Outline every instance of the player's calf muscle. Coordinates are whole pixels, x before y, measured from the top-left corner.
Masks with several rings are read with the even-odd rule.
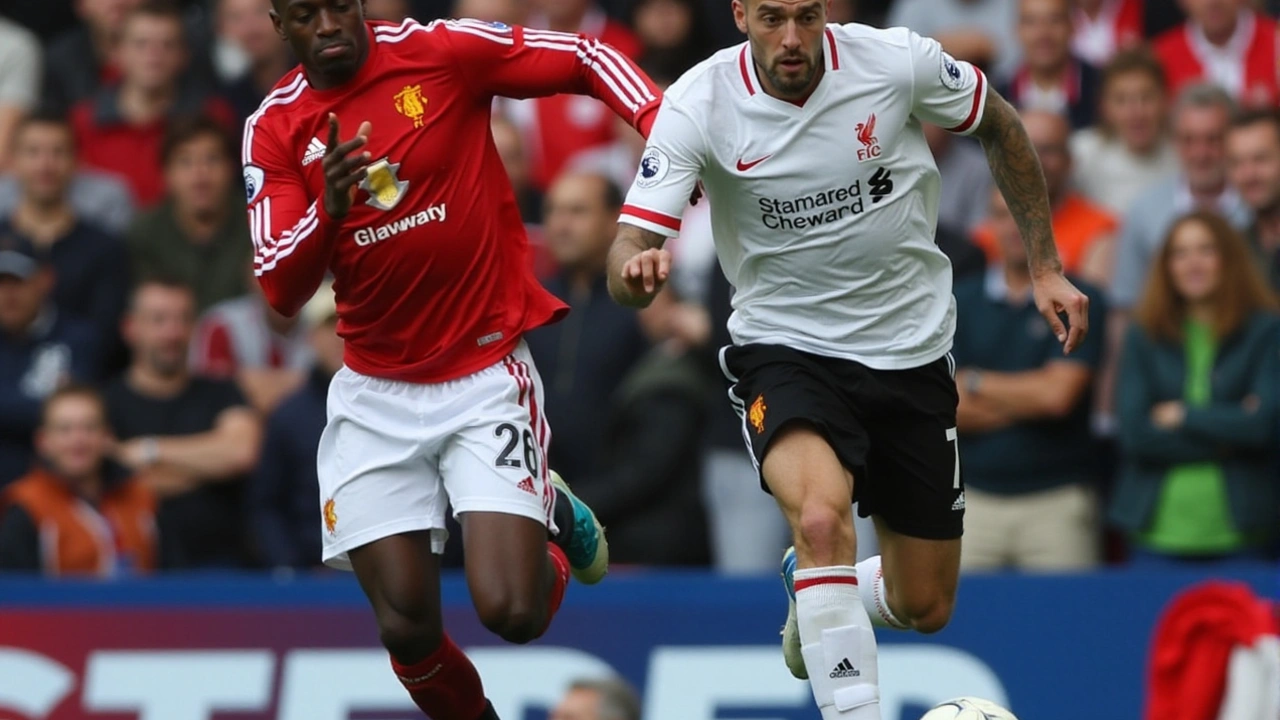
[[[920,633],[938,632],[948,623],[954,608],[959,577],[959,554],[960,540],[928,540],[904,536],[887,529],[882,522],[877,522],[877,528],[883,555],[886,599],[894,614]]]

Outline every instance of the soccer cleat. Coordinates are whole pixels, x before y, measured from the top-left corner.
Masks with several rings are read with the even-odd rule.
[[[782,562],[782,576],[788,600],[788,612],[787,619],[781,634],[784,660],[793,677],[802,680],[808,679],[808,674],[804,661],[798,625],[794,584],[794,573],[796,569],[796,555],[794,547],[789,547],[785,553]]]
[[[573,576],[581,583],[589,585],[599,583],[608,571],[608,546],[603,526],[599,522],[593,511],[572,492],[566,482],[555,472],[551,470],[550,475],[553,486],[572,503],[574,523],[569,542],[562,547],[570,564]]]

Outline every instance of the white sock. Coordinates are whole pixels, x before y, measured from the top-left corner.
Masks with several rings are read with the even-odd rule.
[[[873,626],[877,627],[906,630],[911,628],[895,616],[887,602],[887,594],[880,555],[875,555],[864,560],[856,565],[856,570],[859,581],[859,593]]]
[[[860,599],[855,568],[850,565],[796,570],[794,575],[798,624],[805,663],[814,695],[823,720],[880,720],[876,643],[869,616]]]

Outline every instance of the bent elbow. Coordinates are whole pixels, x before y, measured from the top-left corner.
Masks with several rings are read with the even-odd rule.
[[[287,318],[292,318],[300,312],[303,304],[296,297],[292,297],[276,284],[267,280],[265,275],[258,278],[264,299],[272,310]]]

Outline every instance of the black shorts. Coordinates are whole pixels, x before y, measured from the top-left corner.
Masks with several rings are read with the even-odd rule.
[[[822,433],[855,479],[853,500],[859,503],[859,516],[879,515],[897,533],[924,539],[955,539],[962,535],[964,502],[956,436],[957,392],[951,355],[920,367],[902,370],[875,370],[853,361],[820,356],[777,345],[728,346],[721,351],[721,367],[730,383],[730,397],[743,420],[743,432],[759,471],[774,435],[789,422],[808,423]]]

